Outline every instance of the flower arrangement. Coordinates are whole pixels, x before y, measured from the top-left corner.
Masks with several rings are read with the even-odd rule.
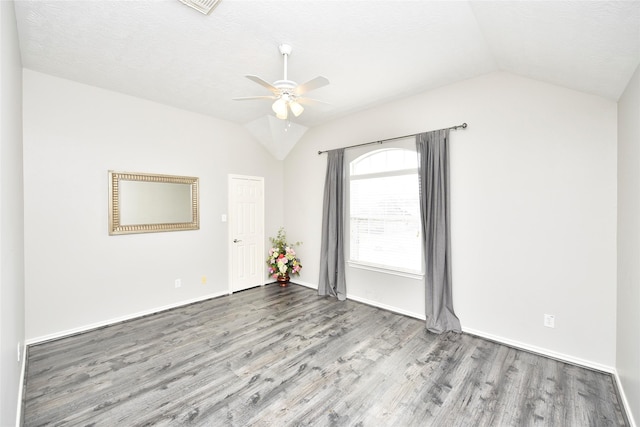
[[[292,246],[300,245],[302,242],[297,242],[293,244],[288,244],[285,230],[281,227],[278,232],[277,237],[271,237],[272,248],[269,251],[269,255],[267,259],[267,263],[269,267],[269,275],[275,279],[281,278],[286,280],[289,275],[298,274],[302,266]]]

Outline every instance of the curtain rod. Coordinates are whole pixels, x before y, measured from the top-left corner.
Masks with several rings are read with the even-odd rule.
[[[350,146],[342,147],[346,149],[375,144],[381,144],[385,142],[406,138],[417,135],[425,132],[416,133],[387,139],[358,144]],[[442,130],[451,130],[464,129],[468,127],[467,123],[461,123],[463,124],[437,130],[435,131]],[[318,151],[318,155],[325,153],[332,150],[325,150],[323,151]]]

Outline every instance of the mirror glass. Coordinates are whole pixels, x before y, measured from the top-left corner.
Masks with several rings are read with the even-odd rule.
[[[167,231],[190,230],[199,229],[198,198],[198,178],[181,176],[109,171],[109,209],[109,234],[122,234]]]
[[[191,186],[188,184],[135,181],[120,181],[120,223],[133,225],[188,222],[192,222],[191,199]]]

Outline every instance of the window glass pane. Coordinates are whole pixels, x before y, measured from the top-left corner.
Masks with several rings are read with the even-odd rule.
[[[387,158],[387,164],[395,170],[400,169],[407,167],[415,167],[415,162],[411,165],[406,166],[405,163],[406,159],[405,156],[406,150],[390,150],[386,152]]]
[[[420,232],[420,216],[418,202],[418,180],[417,173],[414,174],[352,180],[350,190],[350,260],[385,267],[420,272],[422,254]]]
[[[417,168],[417,157],[414,151],[403,149],[393,148],[389,149],[379,150],[361,157],[355,160],[351,164],[351,175],[359,175],[400,170],[413,169]]]

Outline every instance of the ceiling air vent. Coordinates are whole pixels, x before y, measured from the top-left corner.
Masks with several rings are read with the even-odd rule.
[[[178,0],[182,3],[193,8],[202,13],[206,15],[210,14],[210,13],[215,7],[219,2],[221,0]]]

